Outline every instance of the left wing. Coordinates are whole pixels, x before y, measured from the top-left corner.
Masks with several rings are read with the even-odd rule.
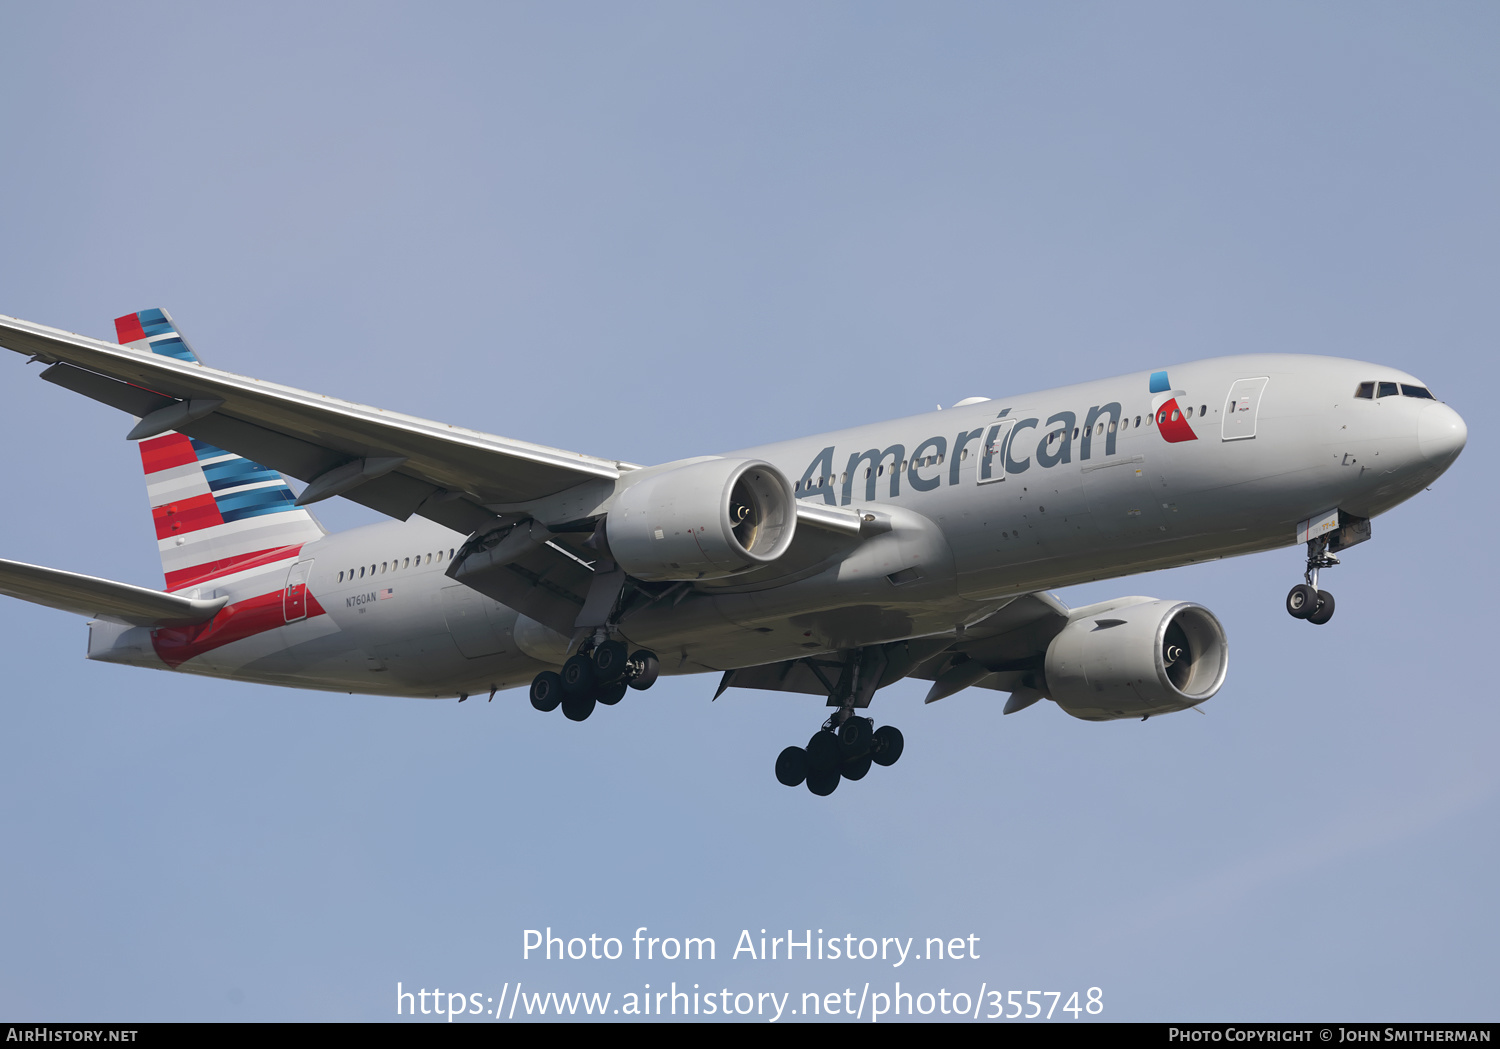
[[[886,644],[875,688],[881,688],[907,676],[934,682],[924,702],[932,703],[973,685],[1011,693],[1003,713],[1018,711],[1045,697],[1043,666],[1048,645],[1073,617],[1100,612],[1110,603],[1073,611],[1051,594],[1042,592],[1016,597],[960,634]],[[732,686],[830,696],[830,705],[839,705],[834,696],[847,685],[857,652],[807,658],[726,671],[717,694]]]

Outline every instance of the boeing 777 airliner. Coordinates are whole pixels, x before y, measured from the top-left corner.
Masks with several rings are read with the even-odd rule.
[[[907,676],[931,681],[928,703],[974,685],[1008,693],[1007,715],[1045,698],[1086,721],[1148,717],[1196,706],[1215,695],[1227,675],[1227,639],[1215,615],[1196,602],[1127,597],[1069,610],[1047,588],[1298,544],[1307,547],[1306,575],[1287,595],[1287,612],[1316,626],[1334,615],[1334,598],[1319,582],[1340,552],[1371,537],[1371,519],[1423,490],[1457,458],[1468,438],[1464,421],[1414,376],[1385,366],[1325,357],[1272,354],[1204,360],[1002,399],[971,398],[946,411],[648,467],[564,451],[367,407],[203,366],[166,311],[152,308],[117,319],[117,344],[0,316],[0,344],[44,365],[41,378],[133,415],[166,582],[164,591],[0,560],[0,593],[90,616],[88,658],[293,687],[457,699],[528,684],[533,707],[578,721],[666,674],[721,672],[719,685],[822,695],[833,712],[805,746],[788,746],[775,762],[778,780],[823,795],[901,756],[902,734],[862,714],[878,689]],[[385,523],[329,535],[306,507],[338,495],[390,516]],[[283,475],[307,482],[296,496]]]

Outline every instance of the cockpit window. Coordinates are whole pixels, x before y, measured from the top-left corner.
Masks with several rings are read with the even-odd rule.
[[[1378,386],[1378,397],[1395,396],[1398,394],[1398,384],[1393,382],[1381,382]]]
[[[1405,384],[1401,384],[1401,390],[1403,396],[1425,399],[1435,399],[1428,389],[1420,386]]]
[[[1364,382],[1359,384],[1357,391],[1355,395],[1357,398],[1374,399],[1375,382]]]

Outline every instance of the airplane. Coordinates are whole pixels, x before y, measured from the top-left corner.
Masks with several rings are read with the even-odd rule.
[[[735,687],[818,695],[832,711],[805,746],[787,746],[775,761],[777,781],[823,796],[902,756],[903,734],[865,714],[876,691],[906,677],[930,681],[929,704],[974,686],[1007,693],[1005,715],[1047,699],[1080,720],[1144,719],[1201,705],[1225,683],[1229,644],[1219,619],[1198,602],[1131,596],[1068,609],[1050,588],[1302,544],[1307,569],[1285,598],[1288,614],[1325,625],[1336,607],[1319,574],[1371,534],[1371,519],[1420,492],[1456,461],[1468,438],[1464,420],[1411,374],[1380,365],[1311,355],[1265,354],[1211,359],[999,399],[968,397],[950,409],[758,447],[646,466],[560,450],[351,403],[205,366],[163,308],[118,317],[115,344],[0,315],[0,345],[43,365],[41,379],[133,415],[166,583],[163,591],[12,561],[0,561],[0,593],[89,617],[88,659],[290,687],[457,700],[529,684],[531,706],[580,722],[667,674],[720,673],[718,692]],[[337,495],[377,510],[392,520],[329,535],[306,507]]]

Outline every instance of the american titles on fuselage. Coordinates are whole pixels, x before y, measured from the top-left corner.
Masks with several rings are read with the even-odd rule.
[[[974,481],[984,484],[1027,472],[1034,464],[1042,470],[1073,462],[1075,443],[1079,462],[1116,455],[1118,434],[1143,427],[1153,428],[1169,443],[1197,440],[1189,420],[1207,415],[1208,405],[1180,406],[1184,391],[1171,389],[1164,370],[1151,373],[1152,410],[1131,417],[1117,400],[1090,407],[1081,417],[1075,411],[1058,411],[1043,422],[1039,416],[1011,417],[1012,407],[1002,408],[989,426],[959,431],[950,443],[945,435],[934,435],[918,442],[909,458],[903,443],[851,453],[842,472],[834,467],[840,456],[835,446],[825,447],[813,458],[793,488],[798,498],[820,497],[829,505],[849,505],[856,500],[855,483],[865,481],[864,501],[875,501],[880,481],[889,472],[889,495],[899,497],[903,474],[913,491],[933,491],[943,483],[959,485],[963,468],[972,453],[978,456]]]

